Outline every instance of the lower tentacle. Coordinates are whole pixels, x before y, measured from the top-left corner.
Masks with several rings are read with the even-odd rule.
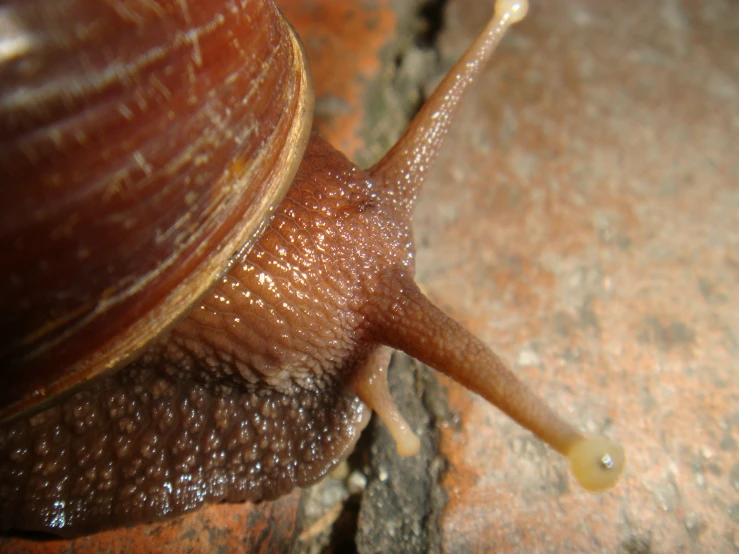
[[[355,388],[360,399],[371,409],[376,412],[387,428],[395,441],[399,455],[404,457],[416,455],[420,448],[420,441],[398,409],[390,393],[387,378],[387,373],[392,351],[388,347],[380,346],[375,348],[364,362],[355,381]]]

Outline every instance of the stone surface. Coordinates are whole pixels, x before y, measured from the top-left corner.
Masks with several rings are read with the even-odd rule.
[[[378,82],[386,49],[396,41],[397,16],[393,0],[374,0],[370,2],[340,2],[329,0],[277,0],[277,4],[302,38],[313,72],[316,97],[315,128],[337,148],[354,160],[358,154],[365,155],[367,143],[363,138],[364,129],[368,127],[366,114],[369,104],[369,88]]]
[[[449,500],[441,525],[446,552],[736,552],[739,542],[736,519],[739,404],[739,303],[735,294],[739,270],[739,4],[719,0],[563,2],[533,2],[528,18],[513,30],[473,91],[417,210],[418,276],[428,295],[469,327],[513,365],[514,369],[559,411],[587,432],[603,433],[623,443],[629,452],[626,474],[615,490],[599,495],[584,493],[570,478],[564,461],[481,400],[447,381],[451,408],[461,415],[461,427],[444,430],[440,448],[450,467],[443,480]],[[444,61],[455,60],[491,11],[482,1],[450,0],[439,46]]]
[[[357,551],[363,554],[381,554],[392,552],[431,554],[441,552],[441,538],[440,517],[446,502],[446,495],[438,483],[446,463],[439,455],[439,426],[451,418],[446,407],[446,395],[429,370],[402,353],[398,353],[394,356],[388,382],[396,400],[412,428],[421,439],[421,448],[417,455],[402,459],[397,453],[395,443],[383,423],[375,417],[368,432],[371,445],[368,454],[368,484],[361,502],[356,540]]]

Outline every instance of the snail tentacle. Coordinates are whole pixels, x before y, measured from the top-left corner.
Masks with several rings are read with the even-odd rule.
[[[620,446],[602,438],[586,438],[570,424],[558,416],[547,404],[520,381],[499,357],[475,336],[433,304],[418,288],[412,278],[401,274],[387,279],[389,295],[385,308],[372,314],[378,339],[385,344],[402,351],[452,378],[465,387],[481,396],[570,460],[573,473],[584,488],[594,491],[605,490],[616,483],[625,466],[625,456]]]
[[[497,2],[495,13],[481,33],[446,75],[415,116],[400,139],[369,171],[370,175],[381,183],[395,201],[411,210],[429,169],[433,164],[465,95],[480,73],[510,26],[524,18],[528,5],[526,0],[506,0]]]
[[[387,428],[396,443],[396,447],[399,455],[404,457],[416,455],[420,448],[420,440],[402,415],[390,394],[387,377],[388,368],[392,351],[386,347],[378,347],[370,355],[365,362],[355,383],[355,388],[360,399],[373,411],[378,415]]]

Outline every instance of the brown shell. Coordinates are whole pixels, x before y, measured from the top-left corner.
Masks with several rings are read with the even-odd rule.
[[[303,53],[293,32],[269,0],[251,0],[234,4],[204,0],[141,2],[135,0],[97,1],[13,0],[5,5],[1,42],[10,46],[0,61],[0,233],[0,368],[0,418],[4,419],[127,360],[186,311],[226,269],[233,254],[250,245],[289,186],[306,144],[312,117],[313,93]]]

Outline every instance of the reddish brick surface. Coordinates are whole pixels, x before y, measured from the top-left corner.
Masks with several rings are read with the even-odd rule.
[[[585,494],[568,476],[565,462],[476,397],[449,383],[452,406],[461,416],[461,425],[445,430],[442,448],[451,465],[444,482],[450,497],[442,525],[447,552],[736,552],[739,547],[739,455],[738,301],[739,248],[739,4],[719,1],[586,1],[534,2],[528,17],[508,38],[472,94],[421,200],[415,221],[420,245],[418,275],[428,294],[499,352],[556,409],[588,432],[604,432],[627,446],[627,474],[615,490],[601,495]],[[491,10],[479,1],[452,0],[448,7],[442,54],[454,60]]]
[[[315,127],[332,144],[351,158],[367,145],[360,137],[364,121],[368,87],[377,77],[381,69],[380,54],[383,48],[396,39],[396,21],[392,0],[374,0],[370,2],[336,1],[277,0],[277,4],[302,38],[310,61],[314,79],[316,95],[316,112]]]

